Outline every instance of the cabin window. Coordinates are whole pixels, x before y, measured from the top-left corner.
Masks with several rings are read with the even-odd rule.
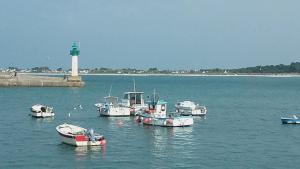
[[[141,94],[137,94],[136,97],[136,104],[141,104]]]
[[[130,104],[141,104],[141,94],[132,93],[131,95],[130,93]]]

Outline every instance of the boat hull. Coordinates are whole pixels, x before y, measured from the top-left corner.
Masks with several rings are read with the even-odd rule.
[[[282,125],[283,124],[300,124],[300,119],[288,118],[281,118]]]
[[[105,145],[102,142],[102,141],[77,141],[75,137],[73,138],[68,137],[60,135],[60,138],[63,143],[79,147],[84,146],[98,146]]]
[[[115,108],[110,108],[108,109],[104,108],[100,108],[99,111],[100,116],[106,116],[121,117],[130,116],[130,109],[125,107],[119,107]]]
[[[53,113],[39,112],[32,112],[31,115],[32,117],[39,118],[54,117],[55,115],[55,113],[51,112]]]
[[[184,117],[184,116],[182,117],[166,118],[162,118],[144,117],[142,118],[143,124],[150,125],[166,127],[182,127],[189,126],[193,125],[193,118],[189,116]]]
[[[198,110],[187,111],[183,111],[182,110],[181,115],[186,116],[191,116],[189,115],[196,116],[205,116],[207,111],[208,110],[204,110],[196,109]]]

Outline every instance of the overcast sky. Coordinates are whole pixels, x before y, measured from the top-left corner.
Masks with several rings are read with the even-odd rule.
[[[146,69],[150,67],[156,67],[160,69],[177,69],[222,68],[234,68],[261,65],[276,64],[288,64],[295,61],[300,61],[300,0],[294,0],[200,0],[0,0],[0,67],[16,66],[23,68],[30,68],[36,66],[42,66],[70,68],[71,62],[69,51],[73,41],[79,41],[81,53],[79,63],[82,68],[106,67],[115,68],[139,68]]]

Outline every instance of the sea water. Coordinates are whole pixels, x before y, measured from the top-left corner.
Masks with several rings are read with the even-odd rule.
[[[182,77],[160,76],[83,76],[87,86],[80,88],[30,88],[22,87],[0,88],[0,168],[128,168],[133,169],[146,168],[294,168],[300,166],[300,125],[281,125],[280,117],[295,114],[300,116],[300,78],[244,77]],[[149,126],[145,126],[136,122],[134,117],[99,117],[94,103],[103,102],[103,97],[108,95],[112,86],[111,95],[118,96],[121,100],[124,92],[133,90],[133,79],[135,79],[137,91],[145,91],[145,99],[152,94],[154,90],[159,94],[160,98],[168,102],[168,111],[174,111],[174,104],[179,101],[190,100],[205,106],[209,109],[205,118],[195,117],[193,126],[189,127],[169,128]],[[69,123],[81,126],[85,128],[92,128],[97,132],[103,134],[107,141],[107,145],[102,147],[75,147],[62,144],[54,127],[63,123]],[[38,103],[53,106],[56,114],[55,118],[41,119],[36,119],[29,116],[31,106]]]

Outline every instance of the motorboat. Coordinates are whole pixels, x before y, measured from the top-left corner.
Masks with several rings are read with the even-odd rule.
[[[300,119],[297,119],[299,118],[295,115],[291,116],[293,117],[284,118],[286,117],[281,117],[282,124],[300,124]]]
[[[130,108],[128,107],[123,106],[123,105],[118,103],[118,97],[110,96],[106,96],[108,97],[104,97],[105,101],[102,105],[102,103],[98,103],[94,105],[99,108],[98,109],[100,116],[130,116]]]
[[[193,125],[193,117],[191,116],[187,116],[173,115],[169,115],[165,117],[150,117],[144,116],[143,119],[143,123],[145,124],[157,126],[168,127],[182,127],[189,126]]]
[[[56,114],[53,112],[53,108],[52,107],[44,106],[46,105],[37,104],[35,106],[34,104],[31,108],[31,112],[33,113],[31,113],[32,117],[40,118],[51,117],[52,117]]]
[[[180,127],[189,126],[193,125],[193,117],[191,116],[183,116],[177,113],[167,113],[167,102],[163,100],[160,99],[154,95],[155,96],[151,98],[151,100],[148,104],[148,108],[144,110],[144,112],[140,114],[137,120],[139,122],[143,122],[143,124],[148,125],[160,126],[165,127]]]
[[[187,115],[198,116],[202,116],[206,115],[207,111],[206,107],[205,106],[201,106],[198,104],[193,103],[195,102],[189,101],[183,101],[181,102],[177,102],[179,103],[175,104],[176,112],[180,113],[182,115]]]
[[[92,129],[87,130],[87,129],[77,126],[64,123],[66,124],[62,124],[56,127],[56,130],[60,136],[62,142],[70,145],[79,146],[98,146],[105,145],[106,143],[104,136],[93,132],[95,131]]]
[[[156,125],[152,122],[154,122],[154,119],[165,118],[167,113],[167,102],[166,102],[163,100],[159,100],[154,102],[152,101],[147,104],[149,105],[147,109],[140,113],[139,114],[140,119],[137,120],[143,122],[143,124],[150,125]]]

